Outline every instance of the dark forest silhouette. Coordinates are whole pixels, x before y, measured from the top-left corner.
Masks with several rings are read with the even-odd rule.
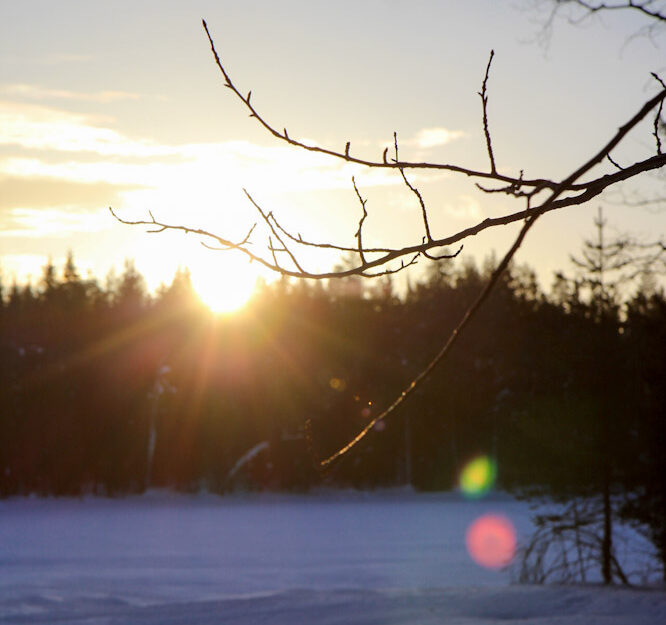
[[[666,436],[666,294],[648,278],[624,302],[610,287],[601,292],[594,285],[594,271],[571,279],[559,274],[549,295],[541,291],[530,268],[511,266],[468,331],[466,349],[453,349],[449,360],[399,409],[403,417],[385,421],[328,472],[317,472],[314,459],[335,450],[372,418],[402,383],[420,370],[479,291],[496,264],[489,259],[480,270],[471,262],[439,262],[401,298],[396,296],[389,276],[365,283],[354,277],[332,283],[282,280],[262,288],[239,316],[215,317],[197,300],[186,271],[178,272],[171,285],[150,296],[132,263],[105,285],[80,277],[71,254],[61,271],[48,262],[37,287],[6,287],[0,314],[0,494],[78,495],[87,493],[113,495],[141,492],[150,487],[223,492],[238,488],[304,491],[316,485],[373,488],[411,483],[419,491],[454,488],[464,462],[483,453],[498,462],[498,485],[511,491],[570,500],[574,497],[597,498],[608,488],[614,511],[646,532],[664,560],[666,549]],[[312,423],[309,438],[303,424]]]

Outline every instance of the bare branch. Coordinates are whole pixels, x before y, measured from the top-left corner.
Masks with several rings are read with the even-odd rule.
[[[466,312],[441,349],[428,364],[387,408],[373,419],[352,439],[345,445],[320,463],[321,468],[325,469],[357,445],[372,429],[379,421],[383,420],[405,401],[428,378],[431,373],[447,355],[462,333],[488,296],[521,245],[529,230],[540,216],[550,210],[559,195],[567,189],[569,185],[605,158],[610,151],[619,144],[629,131],[645,118],[652,108],[666,96],[666,91],[663,91],[660,98],[652,98],[643,108],[618,130],[614,137],[596,154],[561,182],[553,191],[540,208],[531,210],[514,242],[490,277],[487,283],[477,298]]]
[[[379,421],[383,421],[388,416],[397,408],[428,378],[431,373],[450,351],[462,332],[474,316],[491,291],[501,274],[507,266],[522,243],[527,233],[539,215],[537,214],[527,219],[518,236],[498,267],[493,273],[490,279],[481,293],[470,307],[438,353],[387,408],[373,419],[352,439],[345,445],[327,458],[319,462],[319,466],[324,469],[355,447],[372,429]]]
[[[249,236],[254,230],[254,225],[243,241],[233,242],[207,231],[178,224],[159,223],[150,213],[150,219],[127,223],[151,225],[154,233],[174,229],[212,239],[222,249],[236,249],[268,268],[283,275],[320,279],[353,275],[383,275],[378,269],[392,273],[415,263],[420,255],[432,259],[441,258],[428,252],[456,244],[489,228],[522,220],[536,212],[540,214],[567,206],[582,204],[597,196],[608,186],[650,170],[662,167],[666,162],[662,153],[616,172],[582,183],[576,182],[580,176],[574,176],[561,182],[544,179],[525,180],[522,169],[518,177],[504,176],[496,171],[487,120],[487,84],[493,53],[489,59],[481,93],[484,104],[484,128],[491,161],[491,172],[479,172],[465,168],[434,163],[413,163],[400,160],[396,132],[394,138],[395,158],[389,163],[386,148],[381,162],[367,161],[350,156],[350,142],[346,142],[344,154],[314,146],[309,146],[290,138],[287,132],[280,133],[272,127],[259,115],[251,101],[251,91],[243,97],[222,65],[205,22],[204,26],[216,63],[224,78],[225,86],[233,91],[252,115],[275,137],[297,147],[335,156],[346,161],[373,167],[398,169],[406,185],[416,196],[421,208],[426,235],[425,240],[399,248],[364,248],[362,241],[362,228],[367,217],[366,200],[362,198],[354,179],[353,184],[363,211],[356,234],[356,246],[348,246],[308,241],[284,229],[272,213],[265,212],[246,190],[246,195],[259,213],[270,234],[269,259],[249,249]],[[527,206],[524,210],[494,218],[490,218],[443,238],[432,239],[426,207],[420,192],[407,180],[405,168],[448,169],[469,176],[491,179],[506,185],[496,189],[480,188],[489,193],[503,192],[518,197],[527,197]],[[306,270],[297,258],[297,251],[301,246],[315,248],[358,253],[360,261],[358,266],[339,271],[313,272]],[[532,206],[532,201],[540,192],[557,190],[557,196],[569,193],[563,197],[551,197],[537,206]],[[665,90],[647,102],[642,112],[662,102],[666,94]],[[286,267],[278,261],[277,253],[287,254],[294,268]],[[387,268],[393,261],[400,261],[400,266]],[[279,243],[280,247],[273,246],[273,238]],[[292,251],[287,241],[295,245]],[[619,134],[618,142],[625,135]],[[602,157],[609,156],[607,150]]]
[[[108,210],[117,221],[126,225],[141,225],[156,226],[155,230],[148,230],[149,233],[159,233],[168,230],[179,230],[186,233],[195,234],[207,238],[215,239],[221,247],[215,249],[226,250],[237,250],[248,254],[244,246],[249,243],[250,237],[257,224],[253,224],[243,239],[237,242],[233,242],[208,231],[187,226],[174,225],[158,222],[153,216],[151,211],[148,211],[151,220],[128,220],[121,218],[111,206]]]
[[[236,249],[271,270],[286,276],[303,278],[324,279],[354,275],[384,275],[382,274],[368,274],[369,271],[403,258],[422,254],[430,250],[454,245],[493,227],[514,223],[525,219],[533,212],[543,213],[585,203],[597,196],[610,186],[648,171],[660,168],[666,165],[666,154],[661,153],[617,172],[603,176],[588,184],[581,193],[550,201],[509,214],[493,218],[487,218],[476,224],[448,236],[398,248],[364,248],[364,254],[375,253],[379,255],[375,258],[368,259],[359,266],[338,271],[311,272],[303,268],[294,270],[264,258],[246,247],[249,239],[234,243],[206,230],[194,228],[185,225],[163,223],[154,219],[131,221],[121,219],[110,209],[112,213],[120,222],[131,225],[146,225],[158,228],[160,232],[166,230],[177,230],[213,239],[223,248]],[[295,243],[305,246],[347,252],[358,252],[358,247],[337,246],[333,244],[308,242],[292,234],[287,234],[277,222],[271,212],[268,224],[272,231],[273,227]],[[268,214],[264,212],[252,197],[248,194],[249,199],[260,213],[265,222],[268,218]],[[562,191],[577,187],[564,180]],[[657,104],[659,95],[645,105],[650,108]],[[415,263],[411,260],[405,267]],[[665,92],[660,95],[662,99],[666,96]]]
[[[608,154],[607,157],[608,161],[612,164],[619,170],[623,170],[623,168],[612,158],[610,154]]]
[[[484,134],[485,134],[487,148],[490,161],[490,168],[491,174],[496,174],[496,168],[488,122],[487,109],[488,96],[487,95],[487,84],[491,65],[494,55],[494,50],[491,50],[482,86],[482,90],[477,94],[481,97],[482,102]]]
[[[452,254],[446,254],[448,253],[437,255],[433,255],[426,251],[422,252],[423,256],[430,260],[436,261],[456,258],[460,254],[464,247],[462,244],[461,244],[457,251]]]
[[[354,177],[352,177],[353,186],[362,208],[362,215],[359,221],[358,228],[355,237],[358,243],[358,253],[362,264],[365,264],[364,251],[362,241],[362,230],[363,224],[368,214],[366,208],[367,200],[362,197],[359,191]]]
[[[661,141],[659,134],[659,126],[661,118],[663,107],[663,99],[659,104],[654,120],[654,128],[653,135],[655,138],[656,144],[657,154],[662,154]],[[659,82],[662,88],[666,89],[666,85],[664,82],[656,73],[652,72],[652,76]]]
[[[382,161],[373,161],[352,156],[347,150],[341,152],[316,145],[310,145],[290,137],[285,129],[281,132],[267,122],[258,112],[255,107],[240,91],[231,80],[230,76],[222,64],[207,26],[206,21],[202,20],[203,26],[209,41],[215,62],[224,79],[225,86],[233,92],[250,112],[250,116],[256,118],[263,128],[277,139],[299,148],[316,153],[326,154],[348,162],[375,168],[382,168],[425,169],[450,171],[472,177],[497,180],[508,184],[518,182],[518,178],[494,172],[479,171],[451,164],[424,162],[398,161],[397,155],[395,161],[387,161],[385,152]],[[545,179],[526,179],[521,181],[524,186],[555,188],[556,182]]]
[[[388,268],[380,272],[370,273],[365,270],[361,272],[357,272],[357,275],[367,278],[372,278],[381,277],[386,275],[390,275],[398,273],[411,266],[417,264],[418,259],[421,255],[420,253],[416,253],[406,262],[402,259],[399,267],[393,268]]]
[[[304,239],[300,233],[295,235],[286,230],[277,220],[274,213],[271,213],[271,218],[275,226],[279,229],[282,234],[297,244],[306,247],[310,247],[338,251],[343,253],[358,252],[358,246],[353,247],[334,244],[330,242],[315,242]],[[371,248],[364,247],[364,253],[385,254],[394,250],[391,248],[383,248],[379,247]]]
[[[590,14],[598,13],[602,11],[619,10],[634,10],[648,17],[661,22],[666,22],[666,12],[659,10],[651,10],[649,5],[652,5],[652,0],[646,0],[642,1],[634,0],[629,0],[612,4],[605,2],[591,2],[584,0],[556,0],[558,5],[569,4],[576,5],[584,9]]]
[[[437,259],[431,252],[458,243],[487,229],[516,222],[523,222],[517,236],[486,284],[441,348],[425,367],[382,413],[374,418],[346,445],[319,463],[320,468],[326,468],[350,450],[369,433],[378,422],[386,418],[425,382],[435,368],[443,361],[490,294],[537,219],[548,212],[566,207],[584,204],[612,185],[666,165],[666,155],[662,152],[656,124],[657,154],[622,169],[610,158],[610,152],[657,106],[659,119],[666,94],[666,86],[643,106],[600,150],[568,176],[560,181],[543,178],[526,179],[521,169],[519,176],[508,176],[497,171],[487,116],[487,84],[494,51],[490,54],[480,94],[482,100],[484,133],[491,171],[482,171],[451,164],[403,161],[399,157],[397,133],[393,133],[395,159],[388,159],[388,148],[384,150],[381,162],[354,157],[350,152],[351,143],[347,140],[343,152],[308,144],[290,137],[286,129],[279,131],[260,115],[251,100],[251,91],[245,97],[232,81],[221,62],[204,20],[203,24],[216,64],[224,79],[225,86],[233,92],[262,127],[277,139],[304,150],[329,155],[347,162],[372,168],[397,169],[406,185],[419,200],[426,234],[418,243],[395,248],[365,248],[362,241],[363,227],[368,214],[366,208],[367,200],[362,197],[353,177],[352,184],[363,211],[355,234],[356,244],[353,248],[330,243],[318,244],[286,230],[278,223],[273,214],[262,209],[248,192],[244,190],[248,199],[257,210],[268,230],[268,248],[261,253],[250,250],[250,238],[256,223],[241,241],[234,242],[204,230],[159,222],[150,212],[148,220],[128,221],[121,219],[111,210],[114,217],[123,223],[148,225],[152,232],[177,230],[213,240],[223,249],[235,249],[268,268],[283,275],[301,278],[336,278],[354,275],[374,277],[396,273],[416,263],[420,256]],[[437,239],[432,238],[425,202],[417,188],[410,184],[405,173],[406,169],[445,170],[501,185],[496,188],[478,187],[488,193],[505,193],[526,200],[526,208],[517,212],[483,220],[456,233]],[[299,262],[296,253],[304,247],[353,252],[359,256],[358,266],[324,272],[309,272]],[[606,158],[618,167],[618,171],[585,181],[580,180]],[[623,8],[646,8],[648,3],[630,1]],[[286,253],[293,266],[285,266],[281,261]],[[580,5],[591,11],[591,4],[583,1]],[[603,8],[622,8],[598,5],[597,11]]]
[[[666,24],[666,4],[661,0],[629,0],[613,2],[602,2],[587,0],[539,0],[538,5],[545,5],[549,7],[536,39],[546,50],[550,43],[556,18],[561,15],[569,24],[577,26],[594,17],[607,12],[631,12],[643,14],[647,22],[629,37],[628,41],[638,37],[644,36],[653,41],[656,35]]]
[[[427,211],[423,198],[421,194],[417,188],[410,184],[407,178],[403,169],[399,169],[400,173],[405,184],[409,189],[417,198],[421,208],[423,221],[426,234],[426,241],[431,243],[432,239],[429,226]]]
[[[288,254],[294,265],[299,272],[303,272],[303,269],[294,255],[284,242],[281,237],[279,232],[271,222],[271,213],[266,214],[254,200],[247,190],[243,189],[246,196],[258,211],[273,234],[282,246],[282,250],[274,250],[277,251],[282,251]],[[273,252],[273,257],[275,260],[275,255]],[[278,265],[277,260],[274,265]],[[270,249],[273,251],[272,244]]]
[[[521,188],[530,188],[535,191],[553,190],[561,184],[557,181],[545,178],[524,178],[522,174],[518,177],[506,175],[499,172],[490,172],[472,169],[452,164],[423,161],[422,162],[399,160],[397,153],[397,138],[394,132],[394,141],[396,149],[396,158],[391,160],[386,159],[386,150],[381,161],[374,161],[355,157],[350,154],[329,149],[316,145],[309,145],[303,142],[292,138],[286,133],[286,129],[280,132],[268,123],[233,83],[228,73],[222,64],[204,19],[203,25],[212,50],[215,62],[223,76],[226,86],[240,99],[243,104],[258,121],[272,136],[293,146],[309,151],[328,155],[348,162],[373,168],[396,169],[421,169],[437,171],[449,171],[470,177],[492,180]],[[567,189],[573,191],[580,191],[596,185],[599,179],[587,182],[571,184]],[[656,98],[664,99],[662,94]]]

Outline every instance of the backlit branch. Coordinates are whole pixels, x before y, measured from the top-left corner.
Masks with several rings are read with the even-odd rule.
[[[399,247],[365,247],[363,243],[363,228],[367,217],[366,200],[361,195],[354,178],[352,185],[363,210],[352,243],[348,245],[310,240],[282,226],[271,211],[264,210],[248,191],[244,190],[249,201],[257,211],[267,231],[267,243],[258,247],[251,237],[256,235],[255,224],[241,241],[232,241],[207,230],[194,228],[184,224],[171,224],[157,220],[149,212],[149,219],[131,221],[118,219],[124,223],[147,225],[152,231],[177,230],[202,236],[205,246],[240,251],[251,260],[285,276],[320,279],[358,275],[367,277],[394,273],[417,262],[421,257],[433,260],[458,255],[460,249],[453,255],[438,255],[435,251],[455,245],[488,229],[524,220],[536,212],[542,213],[584,203],[597,196],[608,187],[644,172],[662,167],[666,161],[658,143],[657,155],[611,173],[581,183],[579,176],[561,181],[544,178],[526,179],[522,169],[516,178],[497,171],[489,128],[487,111],[489,74],[494,53],[490,54],[481,88],[483,130],[490,163],[490,171],[474,170],[455,165],[401,160],[398,149],[397,133],[394,133],[394,158],[389,159],[385,149],[381,161],[366,160],[351,155],[351,144],[348,140],[342,152],[304,143],[290,136],[286,130],[279,131],[268,123],[252,102],[250,91],[245,97],[236,86],[221,61],[205,21],[203,25],[217,66],[226,85],[265,129],[276,138],[298,148],[329,155],[345,161],[372,168],[395,169],[418,201],[426,235],[419,241]],[[407,178],[406,169],[445,170],[471,177],[493,181],[502,185],[494,188],[478,184],[479,189],[488,193],[503,193],[528,200],[523,210],[483,220],[462,230],[443,236],[435,236],[431,230],[427,207],[421,193]],[[300,257],[305,248],[357,254],[357,266],[327,271],[311,271],[306,268]],[[648,101],[643,110],[649,110],[662,103],[666,93],[665,89]],[[551,196],[558,189],[557,197]]]
[[[362,215],[359,221],[358,228],[355,236],[358,243],[358,253],[362,263],[366,262],[364,254],[364,250],[362,242],[362,230],[363,224],[368,214],[366,208],[367,200],[362,197],[356,184],[354,177],[352,177],[352,183],[362,209]]]
[[[230,89],[249,111],[250,117],[255,118],[264,129],[277,139],[291,145],[308,151],[332,156],[350,163],[376,168],[399,169],[419,169],[444,170],[462,174],[471,177],[491,179],[509,184],[519,182],[518,178],[497,172],[476,170],[452,164],[406,161],[396,160],[388,160],[386,149],[380,161],[375,161],[353,156],[350,152],[350,145],[348,141],[343,151],[338,151],[320,146],[307,144],[290,136],[285,129],[281,131],[271,124],[262,116],[251,102],[251,90],[246,97],[234,83],[221,61],[204,19],[202,23],[209,41],[215,62],[223,77],[226,87]],[[545,179],[525,179],[520,182],[524,187],[554,188],[558,183]]]
[[[514,242],[492,274],[484,288],[458,324],[440,350],[430,362],[410,383],[386,409],[375,417],[346,444],[327,458],[319,462],[320,468],[325,469],[357,445],[372,429],[380,421],[386,418],[423,384],[432,372],[445,358],[464,330],[488,297],[501,275],[507,267],[524,240],[528,232],[539,217],[551,209],[558,197],[572,183],[604,159],[612,149],[616,147],[628,133],[634,127],[650,112],[657,102],[647,103],[628,123],[620,128],[614,137],[595,155],[561,182],[559,186],[553,190],[541,207],[531,210]],[[666,94],[662,93],[662,100]]]
[[[273,214],[263,210],[250,194],[245,190],[246,196],[259,213],[271,232],[283,247],[275,248],[270,243],[271,256],[267,258],[251,247],[251,235],[255,232],[256,223],[242,240],[234,242],[204,229],[194,228],[184,224],[171,224],[157,220],[149,213],[150,219],[136,220],[121,219],[112,209],[113,216],[123,223],[131,225],[143,225],[151,227],[150,233],[175,230],[197,235],[218,243],[216,249],[239,251],[252,260],[271,270],[286,276],[301,278],[324,279],[357,275],[371,277],[386,274],[376,271],[395,262],[401,263],[389,269],[385,273],[394,273],[418,262],[418,258],[440,248],[449,247],[492,228],[522,221],[535,211],[541,214],[566,207],[584,204],[599,195],[608,187],[648,171],[658,169],[666,165],[666,154],[662,153],[636,163],[619,171],[598,178],[581,192],[560,198],[560,194],[574,186],[564,181],[557,199],[546,201],[506,215],[485,219],[471,226],[449,235],[398,248],[363,248],[364,258],[358,266],[337,270],[314,272],[305,269],[292,248],[285,243],[287,239],[298,247],[359,253],[358,245],[347,246],[309,241],[284,229],[276,220]],[[650,100],[642,110],[649,111],[666,97],[666,90]],[[291,267],[281,263],[275,255],[275,251],[286,252],[292,261]]]
[[[616,2],[612,3],[606,2],[594,2],[583,0],[556,0],[557,4],[564,5],[566,4],[579,6],[589,14],[598,13],[604,11],[614,11],[631,10],[642,14],[645,16],[657,21],[666,22],[666,10],[659,8],[653,10],[654,0],[627,0],[623,2]]]
[[[468,177],[486,179],[513,186],[519,189],[529,189],[534,192],[555,189],[560,183],[556,180],[545,178],[525,178],[522,174],[518,177],[509,175],[493,170],[494,156],[491,160],[491,171],[483,171],[452,164],[423,161],[399,160],[396,152],[395,159],[387,159],[387,148],[383,152],[381,160],[375,161],[354,156],[350,152],[350,142],[346,142],[344,151],[338,151],[320,146],[307,144],[290,136],[285,129],[281,131],[271,124],[262,116],[251,102],[251,90],[246,97],[234,83],[221,61],[204,19],[202,23],[208,39],[215,62],[224,79],[225,86],[230,89],[249,111],[251,117],[256,119],[264,129],[277,139],[304,150],[328,155],[347,162],[372,168],[387,169],[409,169],[442,170],[464,175]],[[595,185],[599,180],[591,180],[587,182],[572,183],[567,190],[579,191]],[[486,93],[487,82],[493,53],[487,66],[481,93]],[[484,128],[487,123],[487,112],[484,111]],[[492,144],[487,144],[492,154]],[[488,132],[487,142],[490,136]]]
[[[491,173],[496,174],[496,168],[488,122],[487,109],[488,96],[487,93],[487,84],[491,65],[494,55],[494,50],[491,51],[482,85],[482,90],[478,93],[482,100],[483,118],[483,125],[489,159],[490,159]]]
[[[251,237],[257,237],[256,223],[240,241],[234,241],[205,230],[184,225],[162,222],[149,213],[149,219],[131,221],[122,219],[112,212],[121,223],[147,225],[151,232],[176,230],[201,236],[207,246],[215,245],[216,249],[236,250],[246,255],[249,259],[285,276],[321,279],[355,275],[370,277],[392,274],[416,263],[420,258],[439,259],[434,251],[448,248],[493,227],[523,222],[518,235],[477,298],[435,356],[386,409],[368,423],[347,445],[319,463],[320,467],[325,468],[353,448],[380,421],[391,413],[424,382],[439,363],[444,359],[488,296],[517,251],[536,220],[546,213],[566,207],[585,204],[611,186],[666,165],[666,154],[662,152],[658,136],[656,154],[610,173],[584,180],[595,167],[607,159],[613,162],[610,153],[654,108],[661,107],[666,94],[666,86],[651,99],[594,155],[565,179],[526,178],[522,169],[517,177],[497,171],[487,114],[489,72],[495,53],[490,54],[481,89],[483,131],[489,159],[489,170],[476,170],[452,164],[403,160],[399,157],[397,136],[394,132],[394,159],[388,159],[388,148],[384,150],[379,162],[360,158],[351,154],[351,142],[346,141],[343,152],[307,144],[272,125],[259,113],[251,99],[251,91],[244,95],[238,88],[223,65],[204,20],[203,25],[217,66],[222,74],[225,84],[263,128],[278,140],[300,149],[331,156],[346,162],[371,168],[397,170],[406,186],[416,198],[420,207],[425,233],[420,241],[403,247],[369,248],[363,245],[363,229],[367,216],[366,199],[362,196],[354,178],[352,185],[362,210],[352,244],[344,245],[310,240],[280,224],[271,211],[267,211],[244,189],[248,200],[258,212],[266,231],[267,243],[257,247]],[[409,170],[447,171],[477,179],[479,190],[488,193],[504,193],[525,201],[525,208],[512,213],[485,219],[462,230],[444,236],[434,235],[431,230],[426,203],[417,188],[409,182],[405,172]],[[302,251],[313,249],[352,253],[359,259],[356,266],[317,272],[306,269],[300,257]],[[486,181],[494,183],[490,188],[479,183]]]
[[[656,144],[657,154],[661,154],[662,152],[661,140],[659,135],[660,123],[662,123],[663,100],[659,104],[654,120],[654,128],[653,135],[655,138]],[[660,84],[662,88],[666,89],[666,83],[661,79],[659,75],[652,71],[652,75],[656,81]]]
[[[542,4],[551,5],[547,16],[542,25],[541,31],[538,38],[543,45],[548,46],[551,38],[554,24],[556,17],[564,11],[568,11],[564,17],[570,24],[577,25],[594,16],[607,12],[629,12],[641,14],[647,19],[647,23],[631,37],[644,35],[652,38],[657,31],[666,25],[666,3],[662,0],[628,0],[612,2],[585,0],[543,0]]]

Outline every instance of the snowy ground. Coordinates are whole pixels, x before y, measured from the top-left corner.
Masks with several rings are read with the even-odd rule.
[[[597,587],[528,587],[511,585],[509,573],[482,569],[471,560],[465,549],[465,531],[475,519],[489,511],[502,514],[512,520],[520,537],[530,533],[529,511],[525,504],[501,497],[466,502],[453,495],[419,495],[402,492],[373,494],[330,494],[305,497],[267,495],[221,498],[210,496],[189,497],[159,494],[115,500],[95,499],[73,500],[12,499],[0,502],[0,624],[19,623],[108,625],[282,624],[479,624],[519,622],[541,624],[666,624],[666,593],[661,590],[606,589]]]

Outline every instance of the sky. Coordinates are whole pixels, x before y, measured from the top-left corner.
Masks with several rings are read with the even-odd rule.
[[[258,217],[242,192],[245,187],[265,210],[274,212],[285,226],[309,239],[353,245],[360,212],[351,177],[367,201],[366,244],[405,246],[421,241],[423,227],[418,204],[395,172],[369,170],[287,147],[264,132],[222,82],[200,21],[204,17],[230,76],[268,121],[301,139],[341,150],[349,140],[352,154],[377,160],[397,131],[402,158],[442,161],[484,170],[488,165],[478,93],[491,49],[496,51],[489,80],[489,120],[498,168],[513,175],[564,177],[590,158],[657,90],[649,72],[666,72],[666,31],[652,39],[639,33],[646,23],[640,16],[617,12],[575,26],[558,19],[546,46],[541,36],[548,4],[532,0],[362,1],[285,0],[281,2],[217,0],[114,2],[0,0],[0,267],[3,282],[37,282],[49,258],[59,267],[70,249],[81,272],[103,278],[112,269],[121,273],[125,259],[132,259],[152,289],[170,281],[177,267],[190,267],[196,288],[211,301],[218,292],[220,307],[247,298],[259,270],[238,254],[206,250],[195,237],[174,233],[148,234],[145,228],[122,225],[107,211],[110,206],[125,219],[143,219],[151,212],[159,220],[204,228],[229,238],[242,238]],[[550,288],[554,270],[571,270],[569,258],[594,231],[593,218],[603,204],[611,233],[629,233],[646,240],[666,235],[666,209],[623,205],[623,201],[659,196],[664,180],[648,175],[588,204],[543,216],[516,257],[536,269],[543,288]],[[523,208],[508,197],[480,193],[470,178],[441,174],[410,174],[428,204],[434,237],[444,236],[489,217]],[[514,225],[468,240],[464,253],[480,262],[492,252],[500,256],[517,233]],[[614,153],[615,160],[627,164],[655,153],[650,122],[644,123]],[[326,271],[336,258],[303,256],[308,268]],[[265,234],[253,234],[253,250],[265,249]],[[613,170],[610,165],[601,165],[598,174]]]

